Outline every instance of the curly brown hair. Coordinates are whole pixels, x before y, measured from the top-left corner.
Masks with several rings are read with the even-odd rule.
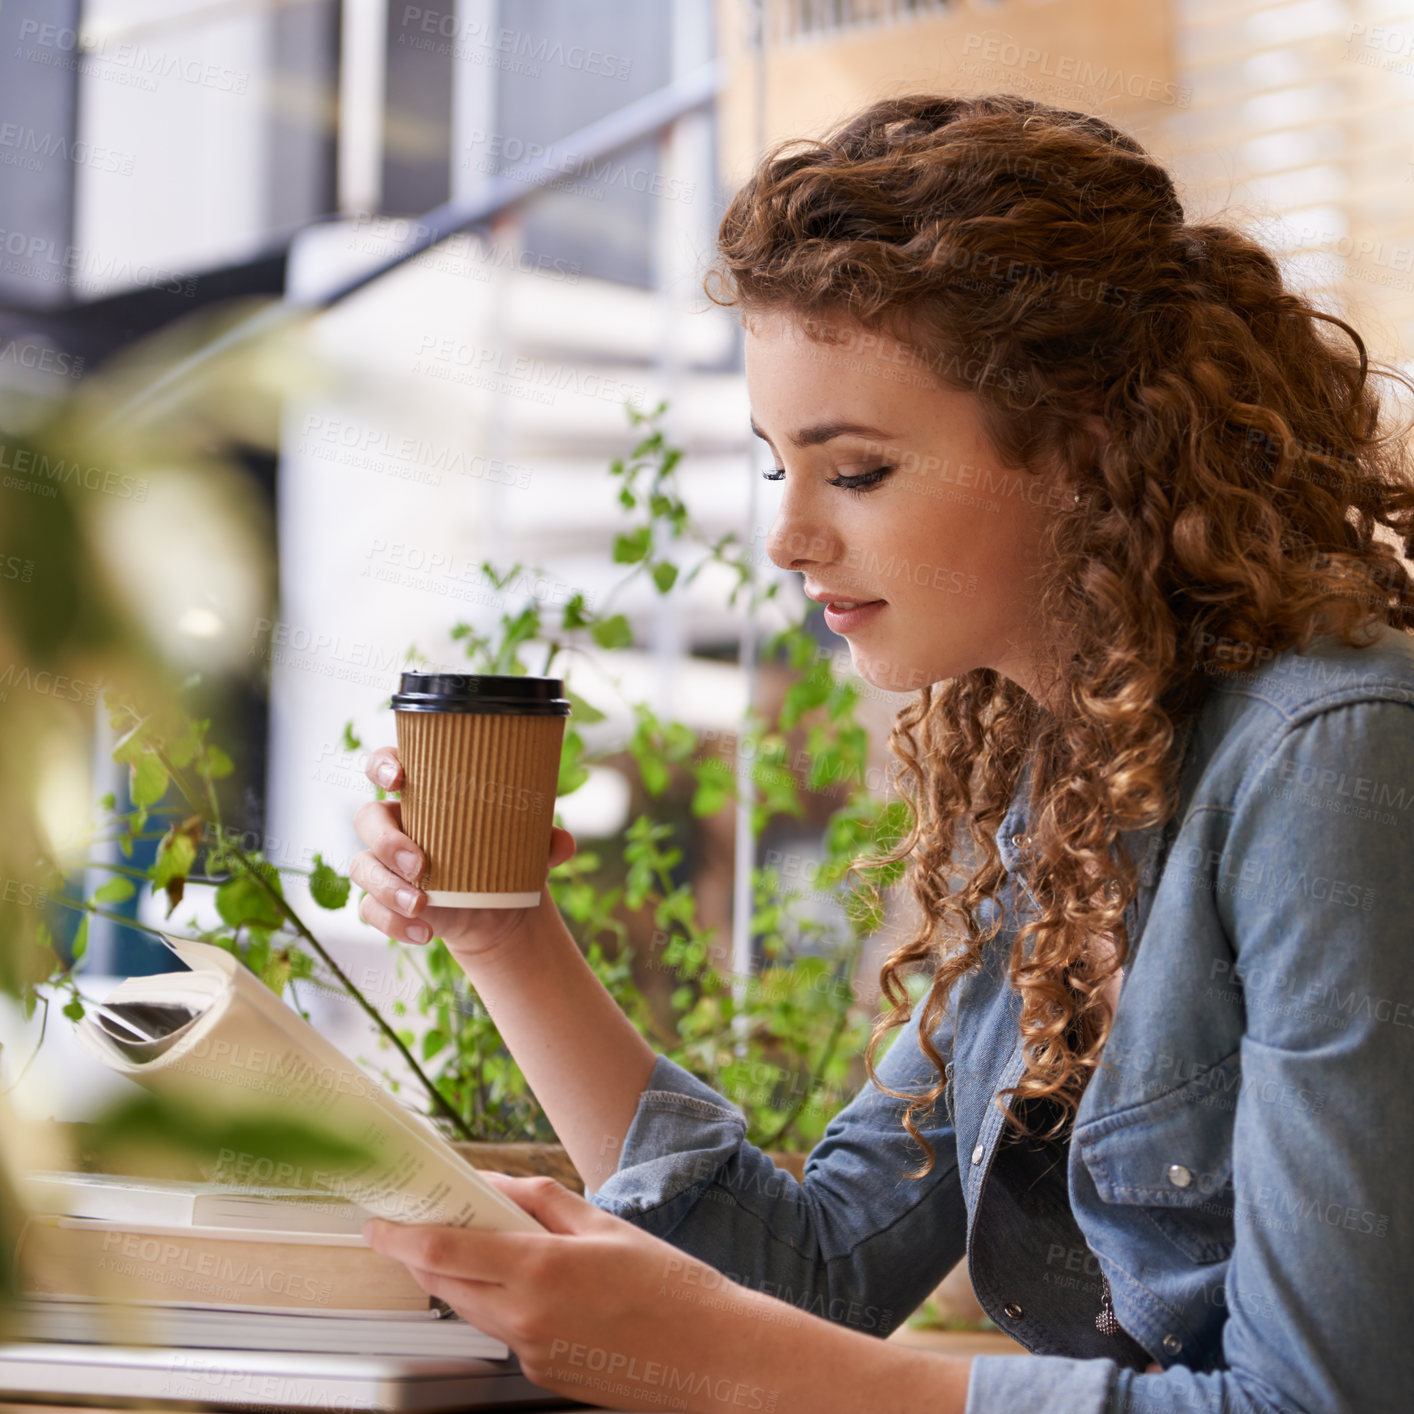
[[[919,94],[874,102],[823,140],[792,139],[773,146],[729,204],[704,288],[716,304],[790,313],[818,340],[845,326],[884,331],[920,353],[940,385],[972,391],[1001,462],[1027,474],[1060,467],[1069,495],[1044,529],[1043,639],[1075,653],[1057,664],[1060,706],[1051,711],[997,671],[983,667],[925,687],[898,715],[889,740],[913,823],[890,854],[855,860],[876,868],[908,858],[910,888],[924,914],[916,934],[887,957],[879,981],[890,1008],[877,1020],[864,1058],[871,1082],[908,1104],[903,1126],[935,1161],[915,1122],[945,1089],[945,1064],[931,1040],[956,980],[977,966],[1002,925],[999,901],[985,931],[976,912],[1007,878],[993,836],[1031,762],[1029,863],[1039,914],[1018,930],[1009,959],[1027,1068],[1017,1085],[997,1097],[1013,1128],[1028,1133],[1029,1099],[1055,1114],[1048,1135],[1068,1129],[1110,1029],[1101,991],[1129,953],[1123,915],[1136,894],[1136,870],[1119,832],[1164,823],[1174,811],[1180,738],[1215,674],[1244,670],[1327,632],[1358,648],[1384,623],[1414,631],[1414,595],[1399,553],[1414,554],[1414,479],[1403,435],[1385,435],[1365,344],[1351,326],[1287,289],[1273,257],[1228,224],[1189,224],[1168,173],[1136,141],[1099,118],[1004,94],[966,98]],[[931,973],[919,1041],[940,1075],[927,1093],[893,1091],[876,1079],[873,1060],[881,1038],[911,1015],[903,971]]]

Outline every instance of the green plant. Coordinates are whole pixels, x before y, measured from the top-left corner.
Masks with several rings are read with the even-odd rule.
[[[625,832],[622,859],[610,867],[600,849],[586,848],[550,874],[549,888],[602,982],[653,1045],[741,1105],[749,1120],[748,1137],[763,1147],[809,1149],[852,1092],[851,1067],[866,1041],[871,1019],[855,1001],[853,983],[865,940],[883,921],[877,886],[895,883],[904,865],[858,872],[871,889],[860,894],[845,887],[853,857],[891,844],[906,824],[903,802],[883,803],[863,787],[869,739],[854,715],[858,694],[835,674],[802,620],[786,623],[764,646],[767,657],[782,654],[796,675],[773,722],[753,714],[743,726],[741,750],[752,762],[754,834],[778,815],[802,816],[799,784],[788,763],[787,732],[807,726],[808,790],[860,782],[829,819],[811,892],[837,900],[847,921],[842,936],[803,914],[808,891],[786,888],[773,866],[754,868],[752,935],[759,940],[763,966],[741,979],[712,965],[713,931],[701,928],[690,883],[673,877],[684,854],[673,827],[652,811],[640,813]],[[619,502],[634,523],[615,538],[613,560],[632,567],[596,612],[573,594],[550,624],[537,600],[501,615],[498,634],[479,634],[464,623],[454,628],[474,672],[524,674],[533,648],[545,649],[534,671],[561,674],[574,710],[563,744],[558,794],[568,797],[586,781],[589,765],[628,752],[648,797],[663,800],[675,778],[691,781],[690,815],[701,819],[736,805],[735,765],[707,749],[700,734],[682,722],[661,720],[644,702],[628,703],[634,728],[624,745],[589,753],[579,727],[603,720],[604,713],[573,690],[575,656],[593,652],[601,660],[634,645],[629,620],[609,607],[626,584],[646,573],[661,596],[691,583],[713,562],[732,571],[731,606],[746,587],[753,615],[776,597],[777,584],[762,587],[748,552],[734,533],[710,541],[693,523],[676,482],[680,452],[669,445],[659,425],[664,403],[648,414],[627,408],[631,423],[646,429],[628,457],[610,464]],[[551,1132],[490,1018],[446,950],[436,940],[421,958],[399,948],[401,962],[420,971],[423,986],[416,1004],[432,1023],[421,1041],[423,1061],[436,1066],[435,1081],[481,1139],[548,1138]],[[657,955],[651,965],[670,972],[675,982],[668,1021],[657,1017],[634,979],[634,955],[621,914],[651,911]],[[524,565],[499,572],[487,562],[481,572],[497,590],[516,580]],[[685,570],[670,554],[673,546],[699,546],[698,561]],[[362,746],[347,725],[345,746]]]
[[[631,822],[613,867],[592,847],[551,872],[548,886],[605,986],[653,1045],[741,1105],[749,1120],[748,1138],[764,1147],[809,1149],[853,1090],[850,1074],[873,1019],[855,1001],[853,983],[865,941],[883,919],[877,886],[895,883],[904,865],[857,872],[866,890],[847,887],[853,857],[891,844],[906,824],[902,801],[882,802],[864,787],[868,738],[855,716],[857,695],[819,651],[803,620],[786,621],[764,646],[767,658],[782,654],[795,676],[773,721],[753,713],[743,725],[741,751],[751,762],[753,831],[758,835],[776,815],[803,816],[800,787],[788,760],[787,733],[807,730],[807,791],[854,785],[824,829],[823,855],[809,889],[788,889],[774,867],[754,868],[752,930],[763,964],[746,978],[727,975],[712,964],[714,933],[700,925],[690,882],[673,874],[684,855],[674,827],[650,808]],[[224,827],[216,783],[233,769],[228,753],[209,739],[210,720],[192,717],[180,703],[194,676],[154,708],[111,693],[104,697],[119,741],[112,755],[129,769],[130,811],[106,795],[92,844],[115,839],[126,860],[139,838],[160,841],[152,865],[73,859],[44,877],[55,901],[82,913],[72,960],[21,984],[28,1009],[61,1001],[65,1016],[83,1015],[72,973],[83,957],[87,919],[96,913],[144,928],[110,909],[144,885],[167,896],[169,918],[190,886],[212,887],[222,925],[194,935],[229,949],[278,993],[288,992],[298,1007],[306,981],[344,989],[423,1088],[428,1109],[456,1137],[498,1140],[554,1137],[488,1014],[438,939],[425,950],[398,949],[398,966],[414,970],[423,1034],[403,1024],[407,1005],[395,1001],[386,1019],[339,968],[285,896],[281,874],[304,874],[315,905],[338,910],[347,900],[351,883],[315,854],[310,870],[275,864]],[[580,789],[596,762],[626,751],[649,798],[664,801],[676,781],[690,783],[690,815],[702,819],[736,804],[736,771],[683,722],[662,720],[643,702],[628,703],[634,728],[620,749],[590,753],[579,728],[605,717],[571,685],[577,655],[609,657],[634,645],[629,620],[609,607],[625,584],[646,573],[660,596],[687,586],[713,562],[732,571],[730,606],[748,588],[747,613],[762,614],[779,586],[762,587],[748,551],[735,534],[708,540],[689,517],[674,474],[681,456],[661,432],[662,403],[650,414],[628,407],[630,421],[644,430],[630,454],[609,467],[630,526],[615,538],[613,560],[631,567],[598,610],[573,594],[550,624],[538,600],[502,615],[495,635],[454,626],[473,672],[520,674],[558,670],[574,708],[562,749],[559,795]],[[636,983],[624,914],[652,914],[656,967],[673,979],[670,1017],[660,1017]],[[60,891],[81,861],[110,875],[87,899]],[[837,901],[845,926],[834,930],[805,914],[811,893]],[[487,562],[481,572],[500,591],[523,567],[498,572]],[[699,556],[686,570],[670,552],[692,546]],[[347,750],[361,747],[350,722],[343,730]]]

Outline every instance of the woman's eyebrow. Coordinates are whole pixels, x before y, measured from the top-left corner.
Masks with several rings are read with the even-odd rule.
[[[819,445],[844,435],[857,435],[883,440],[892,440],[895,434],[864,425],[845,421],[833,421],[818,424],[804,428],[789,438],[797,448],[804,448]],[[750,428],[753,434],[765,441],[770,440],[752,418]]]

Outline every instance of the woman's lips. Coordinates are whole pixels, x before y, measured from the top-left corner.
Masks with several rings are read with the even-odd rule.
[[[878,615],[887,604],[884,600],[875,600],[847,609],[838,608],[833,604],[827,604],[825,610],[826,623],[835,632],[844,634],[858,629]]]

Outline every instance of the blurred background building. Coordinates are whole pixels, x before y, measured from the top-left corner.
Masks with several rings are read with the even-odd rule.
[[[393,739],[386,701],[411,648],[432,661],[458,661],[457,622],[488,630],[530,590],[550,610],[576,590],[601,604],[618,577],[607,553],[621,522],[605,467],[635,440],[622,406],[669,402],[665,431],[684,451],[683,490],[704,527],[761,545],[767,526],[755,494],[766,453],[750,436],[737,323],[702,297],[701,278],[724,206],[767,142],[815,133],[886,93],[1007,91],[1105,115],[1173,166],[1190,219],[1222,214],[1262,235],[1304,289],[1357,322],[1377,356],[1408,366],[1414,343],[1414,5],[1365,0],[1176,0],[1144,6],[1105,0],[396,0],[7,0],[0,14],[0,387],[57,393],[145,335],[237,296],[317,296],[417,242],[437,209],[485,198],[501,177],[554,152],[566,175],[503,206],[483,230],[444,242],[339,303],[316,326],[330,381],[290,387],[277,452],[248,449],[251,494],[270,508],[279,578],[278,615],[258,618],[202,580],[177,609],[224,739],[238,748],[237,824],[279,864],[306,864],[315,849],[341,869],[358,847],[351,815],[371,791],[343,738],[346,722],[369,748]],[[592,747],[622,731],[635,698],[702,729],[734,730],[745,706],[758,631],[724,606],[722,583],[704,577],[691,594],[666,600],[637,587],[616,600],[644,648],[616,666],[617,684],[578,664],[576,686],[609,716],[586,733]],[[604,768],[561,812],[582,841],[616,834],[630,815],[627,779]],[[705,837],[697,864],[703,917],[732,931],[733,841]],[[150,965],[130,930],[93,928],[93,969],[121,973]],[[753,846],[807,856],[834,801],[819,799],[812,817]],[[383,947],[351,905],[328,933],[346,955]],[[895,697],[870,691],[865,699],[880,771]],[[102,714],[94,729],[93,799],[113,772]],[[616,123],[623,141],[584,165],[574,145]],[[505,595],[488,594],[479,565],[528,568]],[[782,690],[783,673],[763,664],[753,692],[765,703]],[[848,647],[822,629],[822,639],[847,671]]]

